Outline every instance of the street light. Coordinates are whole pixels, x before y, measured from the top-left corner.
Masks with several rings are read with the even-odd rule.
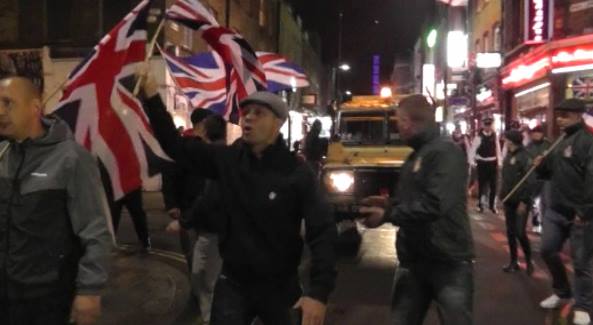
[[[352,94],[353,93],[349,90],[346,90],[345,93],[347,96],[351,96]]]
[[[341,64],[338,68],[343,71],[348,72],[346,71],[350,71],[351,67],[346,63],[342,63],[344,64]]]
[[[392,97],[392,89],[390,87],[384,86],[386,87],[382,87],[380,91],[380,97],[383,98],[388,98]]]

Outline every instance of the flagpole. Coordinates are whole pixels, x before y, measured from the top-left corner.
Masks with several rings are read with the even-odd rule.
[[[57,87],[43,100],[42,105],[44,112],[45,110],[45,106],[49,101],[52,98],[60,91],[64,89],[63,88],[65,85],[69,80],[69,78],[67,77],[60,83],[61,84]]]
[[[144,62],[144,65],[147,65],[149,61],[153,54],[157,39],[164,25],[165,19],[163,18],[159,24],[151,41],[149,47],[149,49]],[[138,95],[140,89],[140,85],[142,81],[145,77],[144,75],[140,75],[135,85],[133,92],[134,96]]]

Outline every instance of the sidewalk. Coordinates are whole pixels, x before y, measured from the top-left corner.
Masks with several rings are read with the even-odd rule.
[[[125,208],[118,234],[118,242],[122,248],[112,253],[112,262],[108,286],[102,300],[103,306],[103,312],[99,324],[104,325],[128,325],[141,324],[145,325],[180,324],[198,324],[198,306],[190,302],[190,287],[187,274],[187,266],[183,257],[180,252],[177,236],[167,234],[164,230],[169,218],[164,211],[161,194],[157,192],[145,192],[144,197],[144,204],[148,217],[148,221],[154,249],[149,253],[141,253],[138,248],[136,236],[130,219]]]

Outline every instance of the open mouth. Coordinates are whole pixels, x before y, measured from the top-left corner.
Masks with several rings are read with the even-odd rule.
[[[244,126],[243,129],[243,133],[245,134],[247,134],[252,133],[250,132],[254,129],[250,126]]]

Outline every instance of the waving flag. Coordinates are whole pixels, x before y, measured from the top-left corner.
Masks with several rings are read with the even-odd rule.
[[[220,26],[205,6],[197,0],[176,0],[172,7],[167,10],[166,16],[170,19],[181,23],[188,27],[200,30],[203,38],[212,49],[220,55],[224,63],[227,94],[225,111],[230,112],[230,121],[238,120],[238,102],[253,92],[266,89],[267,83],[263,67],[257,58],[255,52],[244,38],[239,34],[229,29]]]
[[[268,84],[268,91],[273,92],[277,92],[294,88],[301,88],[308,87],[309,83],[303,69],[298,65],[288,61],[284,56],[275,53],[267,52],[257,52],[258,59],[262,62]]]
[[[102,39],[89,56],[70,74],[61,99],[54,111],[69,123],[77,141],[99,158],[106,168],[111,180],[113,192],[116,199],[120,198],[125,194],[140,187],[144,179],[157,173],[149,162],[158,157],[167,159],[153,135],[147,118],[138,99],[132,93],[135,80],[136,65],[144,61],[146,49],[146,20],[149,8],[150,0],[144,0]]]
[[[181,58],[162,52],[172,77],[178,87],[190,100],[193,107],[205,108],[215,111],[219,114],[226,117],[231,113],[226,110],[226,89],[224,65],[220,56],[214,52],[202,53],[194,56]],[[294,88],[300,88],[309,86],[304,70],[296,64],[290,62],[284,57],[275,53],[263,52],[257,52],[258,59],[262,62],[268,84],[267,91],[277,92]]]
[[[210,11],[197,0],[177,0],[166,12],[166,16],[168,19],[176,21],[189,27],[197,30],[205,27],[214,26],[218,26],[218,23]]]

